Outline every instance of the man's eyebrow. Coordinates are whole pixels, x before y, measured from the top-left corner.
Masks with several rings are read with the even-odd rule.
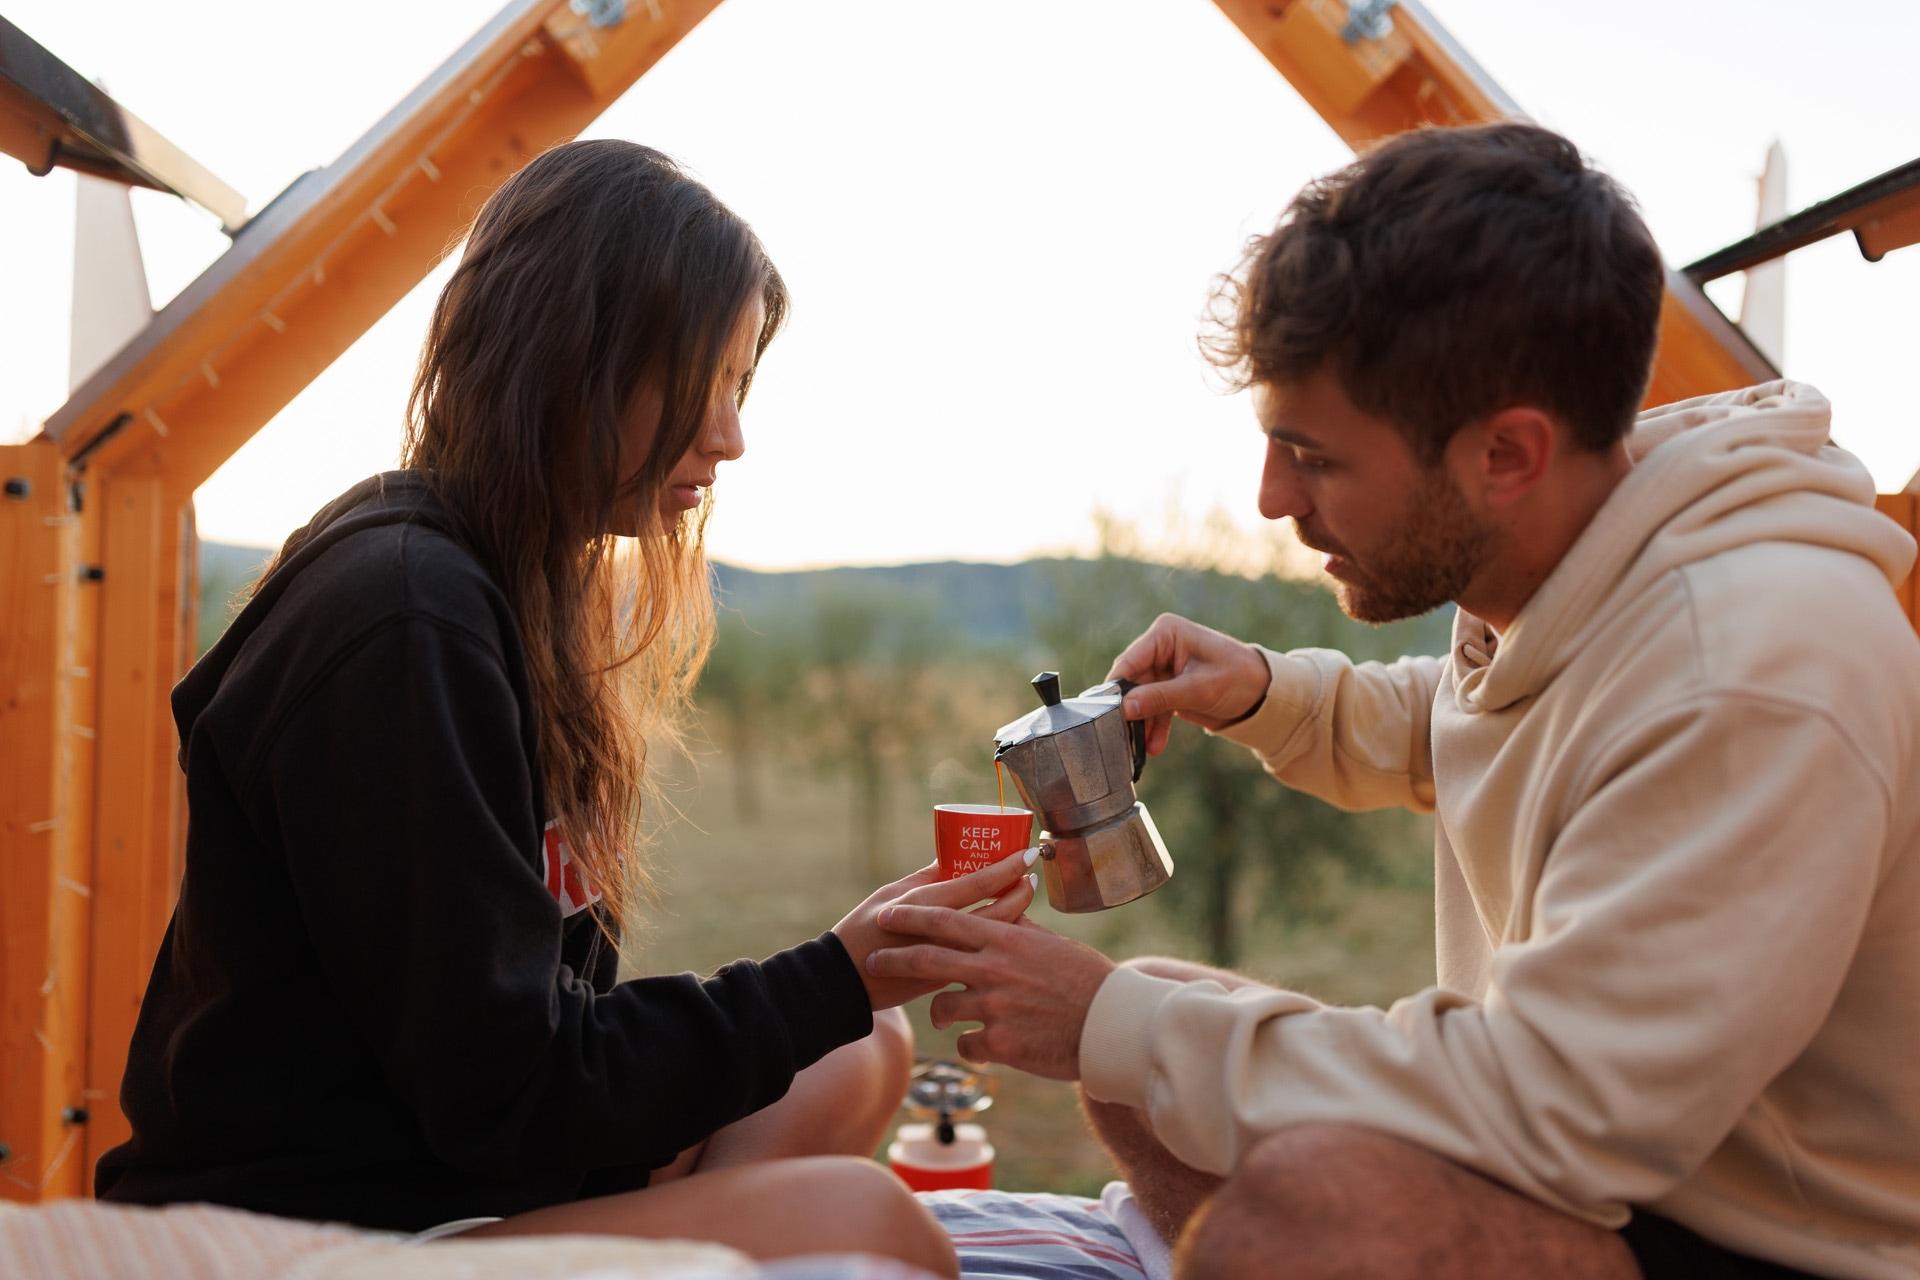
[[[1298,448],[1319,451],[1323,448],[1320,442],[1309,436],[1280,427],[1271,427],[1262,429],[1269,439]]]

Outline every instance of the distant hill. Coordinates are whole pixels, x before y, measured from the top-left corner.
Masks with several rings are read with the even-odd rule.
[[[841,567],[795,572],[762,572],[719,563],[713,565],[720,608],[738,612],[751,626],[794,615],[812,602],[833,594],[879,595],[926,601],[942,628],[959,638],[983,646],[1020,646],[1033,640],[1035,620],[1054,608],[1061,585],[1073,575],[1092,571],[1094,562],[1060,558],[1040,558],[1011,565],[951,561],[876,567]],[[200,652],[211,646],[236,610],[234,601],[272,554],[270,549],[203,541],[201,548]],[[1438,648],[1446,647],[1444,624],[1435,630]],[[1192,571],[1168,569],[1175,576]]]
[[[762,572],[719,563],[713,565],[720,607],[738,612],[750,622],[804,608],[810,601],[830,592],[920,597],[931,603],[943,627],[985,644],[1019,643],[1031,636],[1030,616],[1050,606],[1061,567],[1076,563],[1068,560],[1041,559],[1011,565],[947,562],[881,567],[841,567],[799,572]],[[272,549],[206,541],[201,543],[201,584],[200,651],[210,647],[235,611],[233,602],[273,554]]]
[[[880,567],[839,567],[807,571],[768,573],[715,563],[717,596],[721,609],[736,610],[751,625],[758,618],[788,614],[831,592],[917,597],[929,603],[942,627],[982,644],[1016,644],[1032,637],[1032,618],[1053,606],[1060,574],[1073,572],[1074,560],[1038,559],[1009,565],[950,561]]]

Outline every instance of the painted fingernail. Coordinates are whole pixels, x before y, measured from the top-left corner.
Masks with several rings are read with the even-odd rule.
[[[1039,846],[1035,846],[1026,850],[1023,855],[1023,859],[1024,865],[1031,867],[1041,854],[1041,850]]]
[[[1026,878],[1033,891],[1037,894],[1039,887],[1039,872],[1028,873]]]

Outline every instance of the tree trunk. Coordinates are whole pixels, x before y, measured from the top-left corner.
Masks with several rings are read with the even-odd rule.
[[[1238,962],[1238,943],[1233,916],[1233,892],[1235,876],[1235,856],[1217,846],[1208,867],[1208,881],[1204,921],[1205,943],[1210,963],[1217,967],[1231,969]]]
[[[1210,963],[1218,967],[1231,969],[1238,963],[1239,953],[1234,907],[1241,857],[1239,845],[1239,821],[1234,815],[1232,787],[1218,772],[1208,771],[1206,792],[1209,808],[1204,839],[1209,853],[1206,869],[1207,885],[1203,919],[1204,938]]]
[[[856,765],[856,802],[858,817],[858,841],[862,853],[866,881],[877,886],[893,878],[886,848],[886,806],[887,792],[885,770],[877,744],[870,737],[862,740],[858,750]]]

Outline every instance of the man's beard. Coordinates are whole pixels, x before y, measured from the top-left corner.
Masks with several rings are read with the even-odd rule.
[[[1444,470],[1437,467],[1426,473],[1419,489],[1410,500],[1404,517],[1362,563],[1342,554],[1350,580],[1336,579],[1336,596],[1343,611],[1356,620],[1374,625],[1417,616],[1458,598],[1479,571],[1492,538],[1491,531],[1474,516],[1458,488]]]

